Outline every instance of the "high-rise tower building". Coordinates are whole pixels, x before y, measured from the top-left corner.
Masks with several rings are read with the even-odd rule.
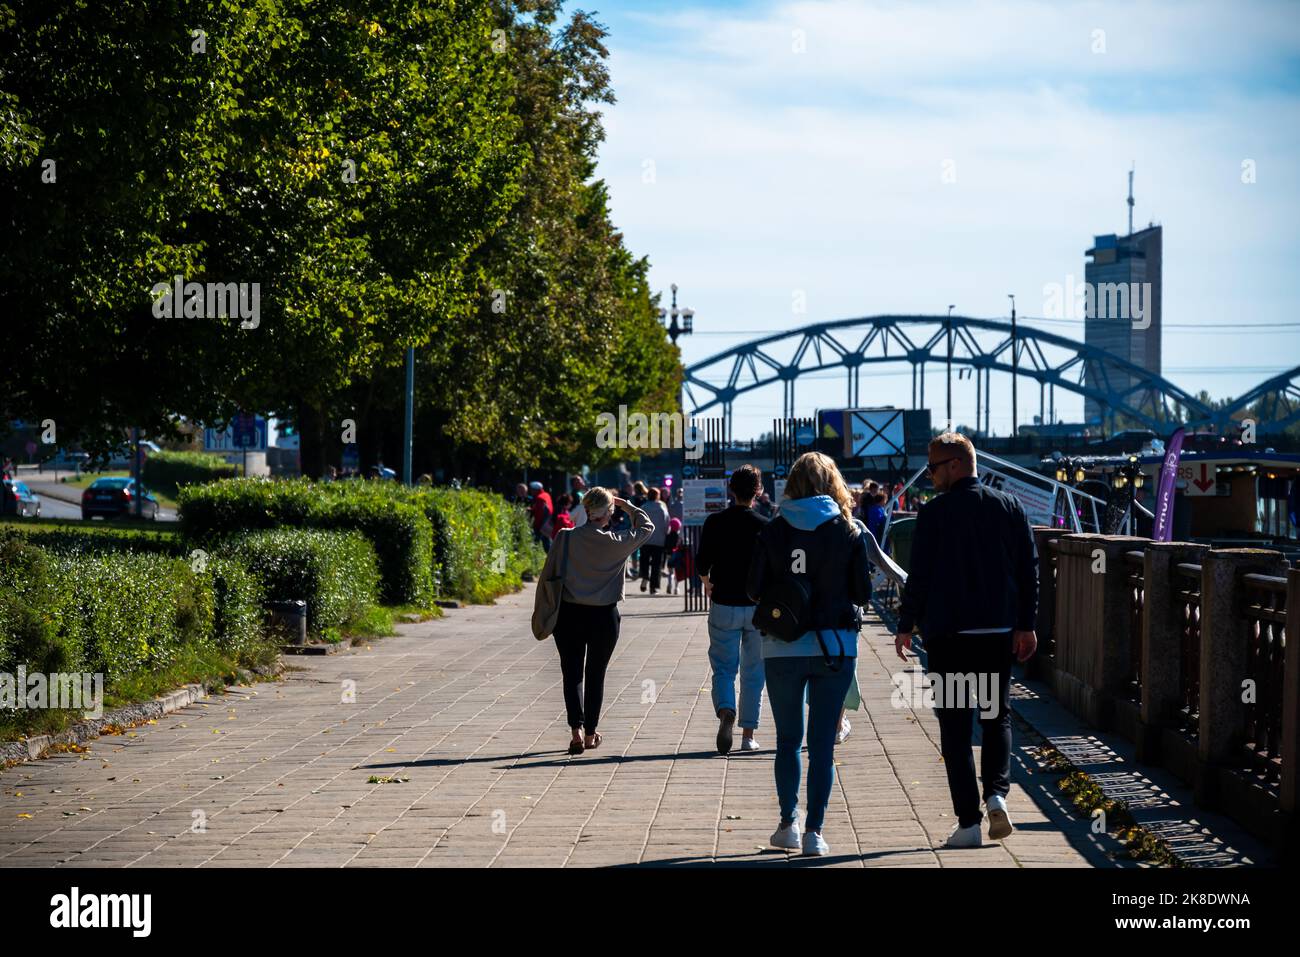
[[[1161,373],[1161,305],[1162,227],[1153,224],[1135,233],[1132,229],[1132,176],[1130,172],[1129,211],[1129,233],[1125,237],[1112,234],[1096,236],[1092,247],[1086,251],[1085,278],[1090,295],[1085,323],[1085,342],[1156,374]],[[1110,376],[1106,383],[1095,381],[1093,369],[1085,370],[1085,384],[1101,390],[1122,392],[1135,385],[1133,376]],[[1085,422],[1100,423],[1109,410],[1089,397],[1085,402]],[[1130,401],[1140,402],[1143,397],[1134,395]]]

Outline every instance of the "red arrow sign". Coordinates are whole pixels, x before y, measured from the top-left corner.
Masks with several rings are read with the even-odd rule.
[[[1214,480],[1207,477],[1208,473],[1208,463],[1201,463],[1201,478],[1192,482],[1204,493],[1208,491],[1210,487],[1215,484]]]

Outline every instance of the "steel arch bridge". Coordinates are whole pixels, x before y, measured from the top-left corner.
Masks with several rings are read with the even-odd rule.
[[[1157,431],[1166,431],[1174,424],[1206,424],[1226,422],[1245,399],[1216,412],[1170,381],[1106,351],[1042,330],[1018,326],[1013,340],[1010,322],[960,316],[880,315],[813,324],[751,341],[690,365],[685,371],[683,389],[695,415],[719,406],[729,422],[732,404],[739,395],[779,382],[783,384],[783,418],[794,415],[795,381],[804,374],[843,368],[846,376],[846,401],[849,408],[859,404],[861,368],[874,363],[906,361],[912,364],[912,408],[925,406],[925,365],[948,362],[947,337],[951,328],[953,366],[974,368],[978,418],[981,387],[987,432],[990,380],[994,371],[1026,377],[1039,383],[1040,421],[1051,421],[1046,412],[1055,410],[1056,387],[1094,400],[1110,412],[1127,415]],[[1291,420],[1300,416],[1300,392],[1292,381],[1299,369],[1261,385],[1254,393],[1282,397]],[[782,359],[778,353],[793,346],[792,354]],[[1065,352],[1054,359],[1048,352]]]
[[[1243,415],[1254,405],[1259,404],[1255,412],[1259,419],[1257,427],[1259,432],[1269,434],[1282,431],[1300,422],[1300,365],[1265,381],[1221,410],[1214,412],[1214,424],[1223,424],[1236,417]]]

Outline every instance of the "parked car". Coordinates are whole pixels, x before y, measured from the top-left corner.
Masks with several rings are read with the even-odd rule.
[[[142,517],[151,520],[157,520],[160,507],[158,500],[146,488],[138,487],[131,477],[102,477],[94,481],[83,493],[81,503],[82,519],[90,519],[96,516],[111,517],[134,516],[137,495],[142,499],[141,508]]]
[[[86,467],[90,458],[89,454],[83,451],[59,450],[53,457],[45,460],[41,463],[41,467],[56,470],[71,470],[80,471]]]
[[[6,478],[0,484],[0,514],[39,518],[41,513],[41,498],[30,491],[29,487],[24,483],[15,479]]]

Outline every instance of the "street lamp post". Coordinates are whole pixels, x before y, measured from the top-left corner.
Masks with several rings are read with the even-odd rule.
[[[412,486],[413,430],[414,364],[415,366],[414,347],[408,347],[406,354],[405,383],[405,399],[403,441],[403,470],[402,481],[407,487]]]
[[[694,310],[687,308],[678,309],[677,298],[678,285],[671,283],[672,301],[671,311],[660,308],[658,312],[661,323],[665,325],[669,338],[675,346],[680,335],[692,335]],[[684,417],[685,413],[684,404],[684,397],[682,392],[683,384],[678,393],[679,411]],[[683,421],[683,430],[687,427]]]
[[[1073,486],[1077,486],[1085,480],[1087,475],[1083,462],[1078,459],[1065,457],[1057,460],[1056,481]]]
[[[955,305],[949,304],[948,313],[945,325],[946,330],[947,350],[947,431],[951,431],[953,427],[952,408],[952,370],[953,346],[951,320],[951,315]],[[975,426],[978,428],[978,421]]]
[[[1144,476],[1139,465],[1137,456],[1129,456],[1127,464],[1116,469],[1112,477],[1112,487],[1119,491],[1128,490],[1127,501],[1125,507],[1126,517],[1130,535],[1133,530],[1133,520],[1132,513],[1137,489],[1143,488]]]
[[[1083,459],[1062,456],[1059,452],[1053,452],[1056,462],[1055,477],[1058,483],[1069,488],[1076,488],[1087,479],[1087,471]],[[1073,527],[1080,513],[1071,496],[1067,493],[1065,497],[1068,506],[1073,513],[1069,521]]]
[[[1011,302],[1011,337],[1013,378],[1012,379],[1012,421],[1011,425],[1012,447],[1015,448],[1015,439],[1017,435],[1017,391],[1018,369],[1018,352],[1016,318],[1015,294],[1007,294]]]

